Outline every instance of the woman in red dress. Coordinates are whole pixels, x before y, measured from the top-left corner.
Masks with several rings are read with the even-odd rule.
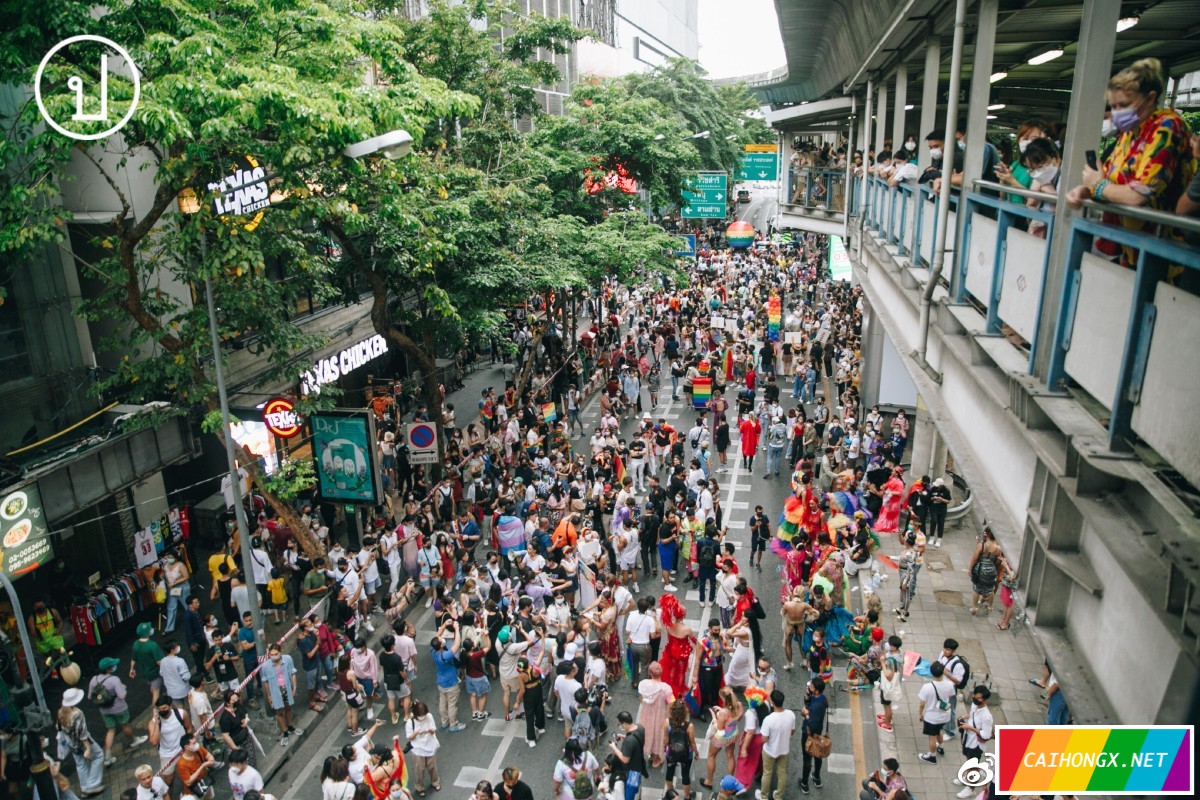
[[[695,638],[691,628],[683,621],[687,613],[674,595],[664,594],[659,599],[660,617],[667,636],[667,643],[661,655],[662,675],[661,680],[670,686],[676,698],[681,698],[689,693],[690,661],[694,648]]]
[[[880,533],[896,533],[898,529],[898,522],[900,513],[904,500],[904,492],[903,469],[897,466],[894,470],[892,475],[882,488],[884,493],[883,502],[874,530]]]

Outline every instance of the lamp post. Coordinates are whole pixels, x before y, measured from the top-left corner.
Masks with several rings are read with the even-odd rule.
[[[231,414],[229,408],[211,278],[205,274],[205,294],[216,382],[221,413],[228,472],[240,545],[243,575],[253,580],[254,561],[250,536],[242,495],[242,481],[237,468],[231,425]],[[388,159],[398,159],[411,151],[412,137],[406,130],[396,130],[347,146],[342,154],[349,158],[361,158],[377,153]],[[262,612],[256,591],[247,590],[247,598],[254,626],[256,655],[261,659],[265,654],[265,635]],[[179,208],[183,214],[194,214],[200,210],[199,200],[192,194],[179,197]],[[206,236],[200,236],[202,262],[207,260]]]

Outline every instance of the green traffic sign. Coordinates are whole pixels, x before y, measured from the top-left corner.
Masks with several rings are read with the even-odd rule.
[[[739,181],[773,181],[778,179],[778,153],[747,153],[743,155],[741,167],[739,169]]]
[[[727,201],[727,175],[723,173],[696,173],[687,179],[686,186],[682,193],[684,202],[681,215],[685,218],[722,218],[726,217]]]

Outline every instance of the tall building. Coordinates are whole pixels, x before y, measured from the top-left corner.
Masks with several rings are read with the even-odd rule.
[[[698,0],[575,0],[578,11],[575,23],[593,32],[593,36],[580,41],[576,47],[578,74],[612,77],[650,69],[663,63],[670,58],[698,59],[699,46],[698,25]]]

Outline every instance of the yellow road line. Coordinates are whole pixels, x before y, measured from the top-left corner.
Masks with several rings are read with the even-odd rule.
[[[866,771],[864,734],[862,725],[859,692],[853,690],[850,694],[850,705],[853,747],[855,764],[856,785],[860,785],[867,775]]]

